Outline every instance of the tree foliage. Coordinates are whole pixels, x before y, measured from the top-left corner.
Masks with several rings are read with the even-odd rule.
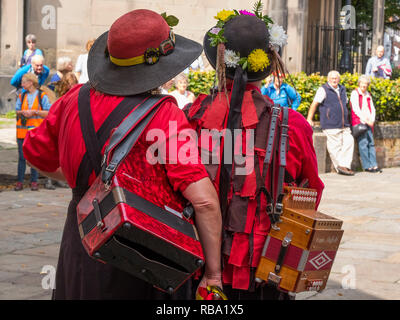
[[[373,22],[373,18],[374,0],[352,0],[351,3],[355,7],[356,13],[356,21],[358,25],[366,24],[368,28],[372,29]],[[390,27],[394,29],[400,29],[400,0],[385,0],[385,26]]]

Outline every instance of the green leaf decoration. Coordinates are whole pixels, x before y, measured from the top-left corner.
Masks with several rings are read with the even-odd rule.
[[[269,16],[265,15],[262,17],[262,19],[267,26],[270,24],[271,24],[275,23],[273,21]]]
[[[168,13],[164,12],[162,13],[161,14],[161,15],[165,20],[167,23],[171,28],[177,25],[178,25],[179,21],[180,20],[176,17],[172,15],[168,15],[166,14]]]
[[[254,4],[253,11],[257,17],[262,19],[262,16],[263,4],[261,0],[258,1]]]
[[[176,17],[172,15],[168,16],[167,16],[166,20],[168,25],[171,27],[173,27],[177,25],[178,25],[179,21],[180,20]]]

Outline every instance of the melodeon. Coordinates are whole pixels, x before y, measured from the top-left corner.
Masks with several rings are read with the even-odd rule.
[[[256,281],[260,282],[265,281],[276,286],[279,290],[296,293],[306,291],[320,291],[325,288],[341,239],[343,234],[342,221],[315,210],[317,196],[317,192],[311,189],[292,187],[285,187],[285,195],[283,201],[283,212],[277,229],[271,228],[264,246],[256,273]]]
[[[204,264],[203,252],[191,214],[192,207],[184,207],[185,202],[179,200],[178,195],[159,184],[153,192],[146,188],[146,184],[124,172],[117,171],[113,178],[112,185],[108,191],[99,176],[77,206],[77,211],[79,231],[83,245],[89,256],[101,262],[113,265],[151,284],[162,291],[172,294]]]

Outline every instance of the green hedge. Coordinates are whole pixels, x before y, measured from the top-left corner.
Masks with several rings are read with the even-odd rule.
[[[373,78],[369,90],[372,96],[376,111],[376,119],[379,121],[396,121],[400,120],[400,78],[395,80],[390,80]],[[313,99],[318,88],[323,84],[327,82],[326,76],[322,76],[318,74],[307,75],[303,72],[290,75],[294,85],[301,96],[302,100],[300,105],[297,110],[306,117],[308,112],[309,107]],[[192,91],[195,95],[202,93],[208,94],[210,90],[214,85],[215,71],[207,72],[193,72],[189,73],[189,84],[188,89]],[[349,99],[353,89],[357,87],[359,74],[354,74],[346,73],[341,75],[341,84],[346,87],[347,93]],[[315,118],[318,120],[318,113]],[[286,81],[291,84],[290,80]]]

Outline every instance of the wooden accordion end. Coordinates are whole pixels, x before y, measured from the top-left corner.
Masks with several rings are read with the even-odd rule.
[[[317,193],[314,189],[291,187],[285,187],[285,194],[283,202],[283,211],[277,231],[271,228],[264,246],[256,273],[256,281],[260,282],[265,281],[276,286],[280,290],[296,293],[306,291],[322,291],[325,287],[343,234],[342,221],[315,210]]]

